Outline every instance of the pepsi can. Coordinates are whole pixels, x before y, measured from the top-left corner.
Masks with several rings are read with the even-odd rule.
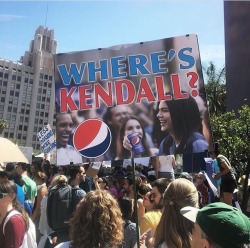
[[[137,133],[132,133],[127,136],[131,145],[132,145],[132,150],[134,155],[138,155],[144,152],[145,150],[145,149],[139,137],[139,134]]]

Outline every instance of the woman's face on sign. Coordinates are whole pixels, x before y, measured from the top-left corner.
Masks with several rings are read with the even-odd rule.
[[[159,111],[157,115],[158,120],[159,118],[161,129],[161,131],[168,131],[168,132],[172,130],[173,126],[172,121],[170,114],[169,109],[167,105],[166,101],[161,101],[159,105]]]
[[[128,120],[125,127],[125,134],[126,136],[133,133],[138,133],[141,140],[143,137],[143,131],[141,125],[137,120],[133,119],[129,120]]]

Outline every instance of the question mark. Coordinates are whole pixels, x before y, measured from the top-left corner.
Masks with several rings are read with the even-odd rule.
[[[191,76],[191,78],[189,82],[189,85],[192,89],[191,93],[193,97],[196,97],[198,94],[198,89],[197,91],[198,86],[197,84],[198,78],[198,74],[195,72],[188,72],[187,75],[187,77]]]

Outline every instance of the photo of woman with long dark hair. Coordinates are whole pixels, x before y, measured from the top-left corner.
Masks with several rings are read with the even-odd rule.
[[[208,149],[208,143],[202,133],[202,119],[196,100],[191,96],[187,97],[189,98],[166,100],[159,102],[157,118],[160,120],[161,131],[164,131],[168,133],[167,137],[163,139],[160,145],[159,149],[158,156],[163,155],[177,154],[188,153],[196,153],[203,152]]]

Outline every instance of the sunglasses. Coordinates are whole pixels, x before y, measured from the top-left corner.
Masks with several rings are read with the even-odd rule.
[[[4,198],[3,197],[8,195],[8,193],[0,193],[0,199]]]

